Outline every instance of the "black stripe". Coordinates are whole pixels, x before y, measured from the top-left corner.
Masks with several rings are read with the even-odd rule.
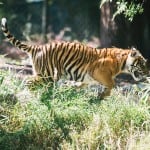
[[[5,36],[9,39],[13,38],[13,35],[9,34]],[[7,34],[7,33],[6,32],[6,34]]]
[[[54,57],[55,45],[53,48],[52,45],[56,43],[51,43],[50,46],[50,64],[49,68],[51,68],[52,73],[51,71],[51,76],[53,79],[54,75],[54,66],[55,68],[53,61],[54,61]]]
[[[121,69],[122,70],[124,70],[125,69],[126,61],[124,61],[122,66]]]
[[[21,42],[17,40],[16,41],[15,43],[17,47],[21,44]]]
[[[82,74],[81,78],[81,82],[83,82],[86,72],[85,73],[81,72],[81,76]]]
[[[58,65],[62,67],[63,65],[64,63],[63,56],[65,52],[65,47],[64,43],[62,43],[59,48],[58,51],[59,54],[60,52],[59,57],[58,59],[57,57]],[[64,68],[62,68],[62,69],[63,69]]]
[[[50,76],[50,72],[48,64],[49,58],[50,60],[47,47],[45,44],[45,53],[43,57],[44,57],[45,65],[45,66],[48,76]]]
[[[91,57],[90,54],[88,59],[87,55],[88,57],[88,55],[85,54],[87,54],[85,50],[85,48],[82,54],[82,58],[81,56],[80,59],[78,59],[79,64],[78,62],[79,66],[78,64],[75,71],[74,72],[74,73],[76,76],[76,80],[79,80],[81,77],[82,73],[82,70],[80,74],[79,72],[79,69],[85,64],[86,64],[90,61]],[[91,53],[91,55],[92,55],[92,54]],[[83,79],[81,79],[81,80],[82,80]]]
[[[65,58],[65,64],[64,62],[65,67],[64,65],[65,69],[67,65],[68,67],[68,65],[72,60],[74,56],[73,54],[70,58],[70,56],[72,53],[73,48],[71,47],[72,48],[68,49],[69,44],[67,46],[66,53],[67,51],[68,50],[68,52]],[[70,51],[71,51],[71,52],[70,53]]]
[[[5,34],[9,34],[8,31],[8,29],[6,27],[2,26],[2,30]]]

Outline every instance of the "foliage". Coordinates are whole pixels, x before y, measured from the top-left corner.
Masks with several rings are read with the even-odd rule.
[[[91,38],[91,36],[99,36],[99,13],[98,4],[99,0],[96,0],[92,2],[91,0],[87,0],[85,4],[85,0],[75,0],[71,1],[65,0],[48,0],[47,9],[47,33],[48,38],[55,38],[55,37],[57,33],[59,39],[61,36],[58,35],[59,34],[64,35],[61,33],[63,33],[68,36],[69,34],[69,39],[67,36],[67,40],[72,38],[73,40],[75,39],[79,39],[83,40],[86,38]],[[1,0],[2,4],[3,3],[0,7],[0,18],[5,17],[8,19],[8,24],[10,29],[18,38],[22,39],[26,38],[30,40],[28,36],[32,39],[32,37],[34,41],[34,39],[33,35],[41,34],[42,30],[41,28],[42,26],[42,11],[43,1],[34,1],[30,2],[30,3],[25,0],[18,1],[12,0]],[[63,31],[67,28],[71,29],[69,30],[71,31]],[[38,35],[38,40],[39,42],[40,38]],[[23,37],[24,33],[26,37]]]
[[[142,84],[140,88],[139,86],[141,93],[140,91],[141,96],[142,94],[141,99],[144,99],[148,101],[149,100],[150,88],[150,77],[147,77],[147,83]]]
[[[88,91],[81,90],[77,91],[73,88],[67,87],[57,87],[57,85],[50,89],[44,87],[34,92],[29,92],[27,88],[24,88],[22,81],[17,79],[16,74],[9,71],[1,71],[0,74],[1,79],[0,86],[0,149],[6,150],[21,149],[88,149],[92,150],[97,149],[135,149],[136,146],[143,144],[142,146],[146,149],[150,147],[148,140],[150,128],[150,121],[149,103],[141,103],[140,96],[136,95],[137,99],[136,101],[132,100],[135,95],[135,91],[126,93],[124,96],[120,89],[113,90],[113,95],[102,101],[96,99],[94,95]]]
[[[144,10],[143,5],[144,1],[140,2],[137,2],[137,0],[131,0],[130,2],[126,0],[115,0],[115,2],[112,0],[102,0],[100,4],[100,8],[107,2],[114,2],[116,7],[116,11],[113,15],[113,19],[112,17],[113,20],[117,15],[124,14],[124,15],[129,21],[133,21],[133,19],[135,16],[135,15],[143,13]]]

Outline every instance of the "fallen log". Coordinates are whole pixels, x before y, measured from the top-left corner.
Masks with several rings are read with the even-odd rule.
[[[7,63],[3,64],[1,67],[0,65],[0,69],[4,70],[8,70],[14,72],[23,74],[27,75],[31,75],[32,73],[32,66],[30,65],[22,65],[16,64]]]

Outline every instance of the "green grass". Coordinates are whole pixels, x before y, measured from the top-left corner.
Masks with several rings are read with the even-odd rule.
[[[92,93],[88,91],[77,91],[76,89],[67,87],[56,87],[49,89],[44,87],[41,89],[37,89],[37,91],[31,92],[26,88],[25,88],[22,80],[19,80],[17,75],[8,71],[0,71],[0,149],[4,150],[29,149],[35,150],[48,149],[79,150],[114,149],[141,149],[145,150],[150,149],[149,139],[150,137],[150,120],[149,93],[147,93],[145,97],[145,92],[137,94],[138,90],[134,89],[129,92],[127,92],[123,95],[120,88],[112,90],[112,95],[106,99],[101,101]]]

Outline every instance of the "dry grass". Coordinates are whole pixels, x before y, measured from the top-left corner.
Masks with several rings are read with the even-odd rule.
[[[0,74],[0,143],[0,149],[6,150],[27,149],[75,149],[82,150],[115,149],[144,150],[150,149],[149,139],[150,137],[150,112],[148,100],[149,98],[149,93],[148,91],[144,97],[145,91],[142,94],[137,88],[133,88],[132,90],[122,94],[122,89],[120,88],[114,90],[111,96],[106,99],[101,101],[95,98],[95,96],[88,92],[84,91],[77,91],[72,88],[61,88],[56,87],[51,89],[43,88],[33,92],[28,91],[28,89],[24,87],[23,81],[19,80],[14,73],[7,71],[1,71]]]

